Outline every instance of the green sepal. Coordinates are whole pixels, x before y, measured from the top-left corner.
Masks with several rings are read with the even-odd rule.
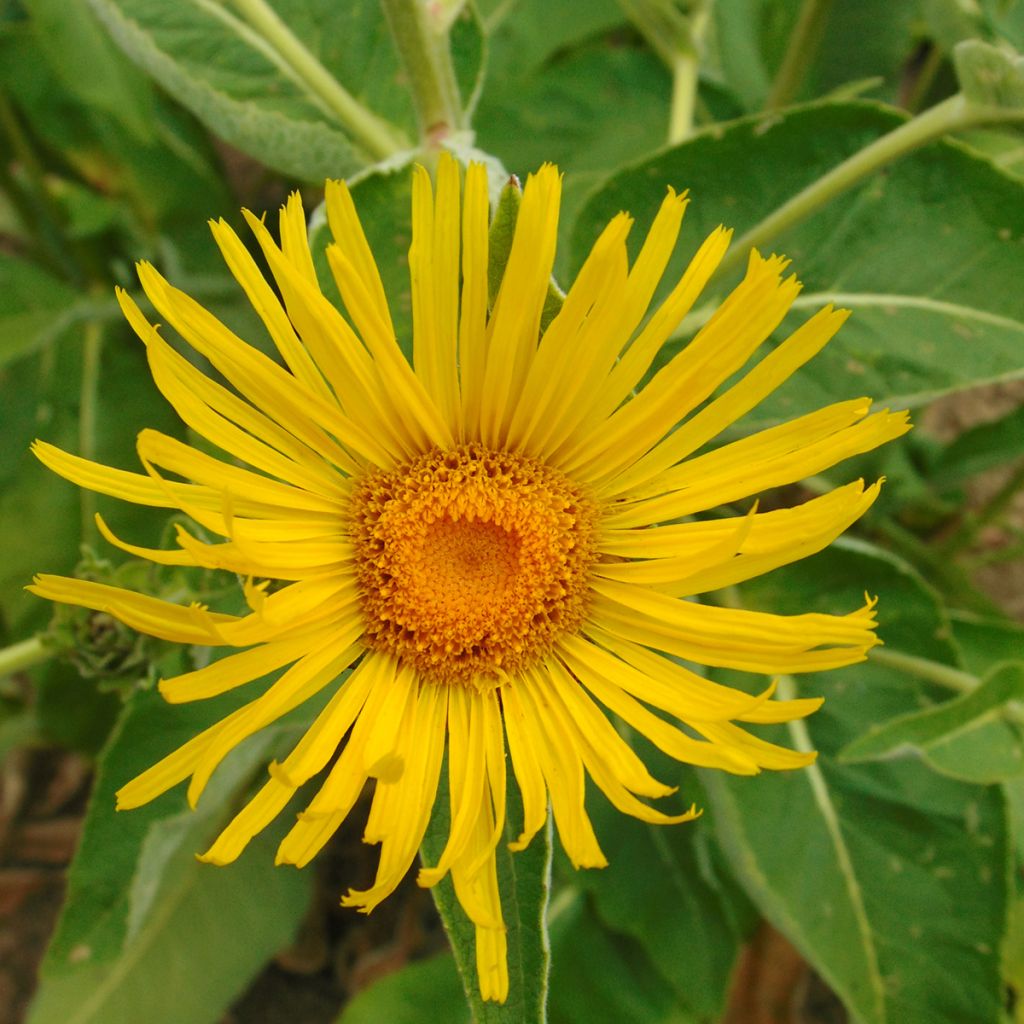
[[[519,180],[513,175],[501,191],[489,232],[488,249],[488,307],[493,310],[497,299],[511,250],[522,197],[522,190]],[[541,318],[540,331],[544,331],[560,310],[564,302],[565,295],[553,278],[549,282]]]

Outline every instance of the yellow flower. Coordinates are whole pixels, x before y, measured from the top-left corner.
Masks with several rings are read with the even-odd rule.
[[[627,262],[628,215],[617,215],[599,238],[550,326],[539,329],[555,251],[561,177],[547,165],[527,181],[499,296],[489,309],[487,287],[489,208],[484,168],[469,166],[463,191],[456,162],[441,158],[435,194],[423,168],[414,171],[412,269],[413,364],[399,350],[379,272],[344,183],[327,183],[328,260],[348,317],[326,300],[317,283],[298,196],[281,211],[279,246],[259,219],[246,214],[284,303],[226,223],[212,225],[217,245],[277,346],[283,366],[245,343],[146,263],[138,267],[142,286],[156,310],[230,385],[206,377],[166,343],[123,291],[120,306],[146,348],[155,382],[186,423],[226,453],[224,461],[150,429],[137,438],[144,475],[101,466],[37,441],[34,451],[52,469],[82,486],[140,504],[181,510],[223,542],[208,543],[181,527],[176,551],[148,550],[120,541],[99,521],[110,542],[157,563],[221,568],[243,576],[250,613],[239,617],[165,602],[94,582],[40,575],[31,590],[46,598],[108,612],[133,628],[174,642],[245,649],[159,685],[171,703],[207,698],[286,668],[247,704],[123,787],[118,807],[138,807],[186,779],[193,804],[227,752],[325,687],[334,693],[303,737],[203,857],[226,865],[284,808],[299,786],[329,767],[319,791],[281,843],[277,861],[305,866],[344,821],[368,779],[377,780],[364,839],[382,845],[376,881],[342,901],[368,912],[393,891],[415,858],[432,810],[447,739],[452,827],[442,856],[419,872],[419,884],[433,886],[450,871],[458,898],[476,927],[478,976],[484,999],[505,1000],[509,979],[495,859],[506,808],[506,750],[524,803],[520,850],[545,823],[550,803],[562,845],[577,868],[606,864],[583,804],[586,774],[621,811],[652,823],[684,822],[698,812],[666,814],[637,799],[669,796],[614,728],[607,710],[679,761],[742,774],[804,766],[814,757],[766,743],[741,726],[799,719],[819,707],[819,699],[772,700],[772,685],[755,697],[709,681],[680,662],[770,674],[830,669],[860,661],[875,642],[872,603],[850,614],[781,616],[700,604],[690,598],[744,580],[822,549],[870,506],[880,487],[857,481],[795,508],[699,521],[694,514],[814,474],[905,432],[906,415],[869,411],[869,399],[849,400],[695,455],[825,346],[848,314],[828,307],[815,315],[715,398],[782,321],[800,288],[780,257],[751,254],[746,276],[688,345],[636,389],[724,256],[731,233],[712,231],[663,304],[644,319],[678,236],[687,199],[669,191],[635,262]]]

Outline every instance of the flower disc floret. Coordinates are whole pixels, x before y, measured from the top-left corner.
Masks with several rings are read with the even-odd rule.
[[[531,457],[469,444],[445,450],[434,450],[391,472],[371,472],[356,485],[351,502],[351,529],[368,646],[393,655],[435,681],[465,683],[488,688],[535,662],[563,633],[576,629],[585,617],[588,574],[594,559],[595,504],[562,474]]]

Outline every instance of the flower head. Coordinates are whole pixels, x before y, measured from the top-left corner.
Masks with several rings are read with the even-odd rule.
[[[484,999],[504,1000],[509,981],[494,854],[505,827],[506,751],[524,804],[518,850],[545,824],[549,802],[563,847],[576,867],[606,864],[583,804],[586,775],[624,812],[655,824],[690,820],[694,808],[667,813],[643,801],[670,795],[614,729],[608,711],[680,761],[742,774],[804,766],[814,757],[760,740],[745,727],[805,717],[819,700],[774,701],[772,685],[755,697],[708,681],[683,663],[773,674],[835,668],[862,660],[875,641],[872,603],[848,614],[781,616],[696,603],[690,597],[750,578],[822,549],[870,506],[880,486],[855,482],[794,508],[700,520],[696,513],[801,479],[904,433],[906,415],[870,411],[867,398],[844,402],[695,455],[827,344],[847,315],[826,307],[730,384],[785,316],[800,288],[781,258],[752,255],[744,278],[684,349],[648,378],[656,357],[717,268],[729,243],[729,231],[713,231],[661,305],[646,315],[678,237],[687,199],[669,191],[635,261],[627,260],[628,215],[614,217],[595,244],[556,316],[540,329],[555,248],[561,178],[547,165],[527,181],[499,294],[488,300],[488,196],[484,169],[441,158],[435,191],[422,167],[414,171],[411,270],[414,329],[411,364],[399,348],[378,270],[344,183],[328,183],[329,263],[347,315],[320,292],[297,195],[282,209],[278,244],[260,219],[246,215],[276,282],[275,292],[227,224],[212,225],[217,244],[276,345],[280,361],[253,349],[146,263],[138,272],[155,310],[219,373],[216,381],[176,352],[123,291],[120,306],[145,345],[156,384],[187,424],[226,453],[222,460],[151,429],[137,439],[144,474],[108,468],[37,442],[35,452],[52,469],[83,486],[133,502],[184,511],[216,544],[180,526],[176,550],[139,549],[99,526],[111,543],[159,563],[224,569],[244,576],[248,615],[181,606],[91,581],[41,575],[31,589],[52,600],[103,610],[136,630],[173,641],[234,649],[220,661],[159,683],[168,702],[193,701],[250,684],[253,699],[122,788],[119,807],[138,807],[188,777],[191,802],[234,746],[326,688],[331,697],[297,744],[203,857],[227,864],[287,805],[300,785],[321,774],[320,788],[280,845],[278,861],[303,866],[345,820],[368,779],[376,782],[365,839],[382,846],[376,881],[343,901],[368,912],[393,891],[412,863],[427,827],[447,746],[452,828],[439,862],[422,867],[419,883],[432,886],[450,872],[460,901],[476,927],[478,975]],[[253,681],[282,670],[262,691]]]

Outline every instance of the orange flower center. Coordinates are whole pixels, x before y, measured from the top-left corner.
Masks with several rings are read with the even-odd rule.
[[[596,504],[558,472],[527,456],[469,444],[446,450],[434,450],[394,471],[370,473],[358,482],[352,496],[350,521],[368,646],[394,654],[432,680],[490,688],[550,650],[558,636],[579,626],[585,614],[588,572],[595,558]]]

